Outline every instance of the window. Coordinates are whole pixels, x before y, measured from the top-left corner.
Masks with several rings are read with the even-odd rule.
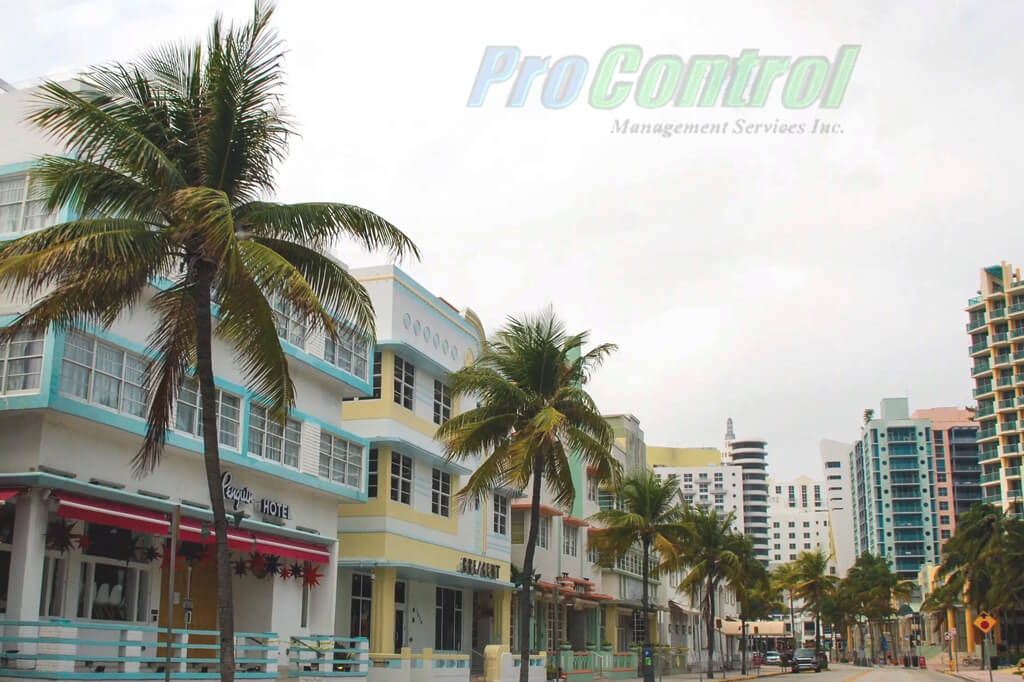
[[[462,591],[440,587],[436,587],[435,636],[435,650],[444,651],[461,651],[462,621]]]
[[[16,393],[22,391],[39,390],[42,364],[44,342],[42,333],[34,335],[23,333],[17,336],[13,342],[0,346],[0,395]]]
[[[379,453],[377,448],[370,448],[368,455],[368,475],[367,496],[372,499],[378,497],[378,477]]]
[[[355,397],[342,398],[342,402],[363,400],[380,399],[381,395],[382,377],[381,362],[381,353],[376,351],[373,355],[373,366],[371,383],[372,385],[372,396],[363,398]],[[325,356],[328,355],[325,348]]]
[[[595,476],[587,475],[587,499],[590,501],[597,502],[599,497],[599,484],[597,479]]]
[[[948,488],[939,488],[937,492],[939,496],[944,496],[942,497],[948,496]]]
[[[450,517],[451,476],[448,472],[444,472],[435,468],[432,473],[432,503],[431,505],[432,513],[445,517]]]
[[[413,466],[411,457],[392,451],[390,482],[390,494],[391,500],[406,504],[411,504],[411,489],[413,473]]]
[[[202,412],[199,398],[198,383],[193,379],[188,379],[181,386],[176,405],[175,428],[198,438],[202,438]],[[215,396],[218,430],[218,443],[234,449],[238,448],[241,411],[241,398],[218,389]]]
[[[948,539],[951,537],[951,533],[949,529],[943,529],[940,536],[942,540]]]
[[[940,520],[938,521],[942,524],[946,525],[950,523],[950,516],[946,515],[940,515]]]
[[[492,529],[495,534],[507,535],[508,510],[508,498],[496,494],[493,498],[493,520]]]
[[[408,409],[413,410],[413,398],[415,369],[413,365],[407,361],[396,355],[394,359],[395,363],[394,372],[394,402]]]
[[[551,518],[546,516],[540,518],[537,537],[537,546],[544,549],[547,549],[549,545],[549,539],[551,528]]]
[[[68,569],[67,562],[64,558],[47,554],[44,558],[41,588],[41,598],[39,612],[39,616],[62,617],[64,593],[67,580],[66,572]],[[3,589],[0,593],[0,597],[6,598],[7,583],[5,574]],[[7,557],[9,563],[10,554],[4,552],[1,557]],[[148,572],[142,574],[148,577]],[[141,615],[137,619],[141,620]]]
[[[372,583],[371,576],[355,573],[352,577],[352,590],[350,624],[350,637],[363,637],[368,638],[370,634],[372,598]]]
[[[73,331],[68,334],[65,345],[61,386],[62,393],[69,395],[131,415],[141,417],[145,415],[147,399],[146,389],[148,361],[141,356],[129,353],[77,331]],[[12,344],[9,351],[14,351],[17,344]],[[8,385],[13,377],[7,376]],[[43,349],[39,341],[39,353]],[[234,443],[237,448],[237,432]],[[10,365],[14,365],[14,360],[9,360]],[[12,368],[8,368],[9,375]]]
[[[803,521],[803,527],[805,528],[809,528],[811,524],[810,523],[809,521]]]
[[[435,424],[442,424],[449,420],[451,416],[451,402],[450,389],[439,380],[435,379],[434,384],[433,413],[433,420]]]
[[[575,526],[563,524],[562,528],[563,532],[563,553],[568,556],[576,557],[578,550],[578,543],[579,529]]]
[[[936,474],[936,482],[939,483],[946,483],[947,481],[947,475],[944,473],[940,473]]]
[[[326,479],[359,489],[362,483],[362,468],[363,450],[362,446],[341,437],[321,431],[319,455],[319,476]]]
[[[248,451],[250,455],[283,464],[290,467],[297,468],[299,464],[299,455],[301,436],[301,423],[293,419],[287,419],[284,428],[271,417],[263,406],[251,404],[250,412]]]
[[[133,538],[131,531],[88,522],[85,531],[89,541],[82,555],[79,571],[79,590],[76,615],[80,618],[129,622],[143,620],[148,617],[148,604],[150,580],[148,565],[142,568],[125,559],[124,548]],[[63,568],[55,563],[48,562],[44,566],[44,588],[49,594],[50,604],[47,608],[51,611],[58,610],[60,606],[54,604],[53,587],[45,584],[59,579],[64,583]]]
[[[521,511],[513,511],[511,517],[510,534],[511,544],[523,544],[525,535],[524,529],[525,529],[524,513]]]
[[[277,294],[269,298],[276,327],[280,338],[287,341],[300,348],[305,348],[306,324],[296,308],[281,295]]]
[[[939,504],[939,509],[942,511],[948,511],[949,509],[949,502],[947,501],[940,501]]]
[[[691,473],[684,473],[683,475],[683,479],[684,483],[692,483],[693,479],[693,474]]]
[[[33,231],[51,224],[55,218],[54,214],[48,213],[46,209],[44,200],[29,200],[27,176],[0,177],[0,233],[17,233]]]
[[[329,335],[325,338],[324,357],[327,362],[355,376],[365,380],[367,376],[367,365],[369,353],[369,340],[353,331],[347,331],[340,334],[337,340],[332,339]],[[375,352],[374,357],[375,371],[379,372],[378,358],[379,354]],[[379,399],[379,380],[377,383],[374,397]]]

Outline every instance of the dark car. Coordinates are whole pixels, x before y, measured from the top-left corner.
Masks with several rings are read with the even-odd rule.
[[[791,664],[792,672],[796,673],[808,670],[812,670],[817,673],[821,671],[822,667],[821,661],[816,652],[812,649],[799,649],[794,652]]]

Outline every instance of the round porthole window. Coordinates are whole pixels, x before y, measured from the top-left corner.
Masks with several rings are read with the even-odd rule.
[[[421,324],[419,320],[416,320],[413,325],[413,330],[414,334],[418,336],[420,332],[421,328]]]
[[[440,338],[438,334],[434,334],[433,339],[433,345],[435,349],[439,347],[440,342]]]
[[[412,321],[411,316],[408,312],[403,317],[403,324],[404,328],[409,329],[411,325]]]
[[[443,353],[447,354],[449,351],[449,344],[447,340],[444,340],[442,343],[441,349]]]
[[[431,331],[428,325],[423,328],[423,336],[424,338],[428,343],[431,339]]]

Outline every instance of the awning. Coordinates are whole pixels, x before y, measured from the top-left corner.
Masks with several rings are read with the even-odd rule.
[[[20,489],[4,489],[0,491],[0,505],[4,504],[6,501],[21,491]]]
[[[133,506],[115,503],[104,500],[76,495],[62,491],[54,491],[51,495],[59,501],[58,516],[136,531],[160,535],[168,535],[171,523],[165,514]]]
[[[242,552],[256,552],[316,563],[330,563],[330,551],[324,546],[293,540],[278,536],[234,528],[228,528],[228,543],[229,549]],[[207,533],[204,538],[202,530],[203,522],[193,519],[182,519],[179,526],[179,540],[211,545],[216,542],[211,523],[207,523]]]

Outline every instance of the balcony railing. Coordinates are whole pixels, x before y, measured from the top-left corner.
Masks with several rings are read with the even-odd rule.
[[[967,332],[971,332],[986,325],[986,320],[983,318],[969,321],[966,325]]]
[[[980,386],[974,389],[973,390],[972,394],[975,399],[981,396],[993,392],[993,387],[991,383],[987,383]]]
[[[1014,377],[1011,375],[1006,376],[998,377],[996,381],[996,385],[1001,387],[1006,386],[1011,386],[1014,382]]]
[[[979,479],[981,483],[986,483],[1000,480],[1000,471],[996,471],[987,473],[982,473]]]
[[[988,348],[988,341],[982,341],[977,343],[970,345],[969,347],[969,351],[971,354],[983,351]]]
[[[982,497],[982,501],[986,504],[999,504],[1002,502],[1002,498],[1000,494],[996,494],[994,495],[987,495]]]
[[[1007,478],[1012,477],[1020,477],[1021,473],[1021,469],[1020,465],[1015,467],[1010,467],[1004,470]]]
[[[1011,432],[1017,430],[1018,426],[1016,420],[1012,421],[1007,421],[1000,424],[1000,433],[1006,433]]]
[[[992,405],[987,405],[983,406],[979,406],[975,412],[975,417],[982,417],[994,414],[995,410]]]
[[[1013,354],[1013,359],[1015,360],[1019,360],[1024,359],[1024,350],[1018,350],[1020,351],[1015,351]]]
[[[990,370],[991,369],[991,365],[987,359],[983,359],[985,360],[980,360],[975,363],[972,369],[972,375],[977,375]]]
[[[1009,306],[1008,310],[1011,315],[1017,313],[1024,312],[1024,303],[1017,303]]]
[[[1014,327],[1011,331],[1011,337],[1014,338],[1024,337],[1024,325],[1019,327]]]
[[[980,295],[972,298],[968,302],[968,307],[974,306],[982,303],[983,299]]]
[[[997,430],[993,427],[989,427],[991,428],[979,429],[978,434],[978,438],[979,440],[993,437],[997,435]]]
[[[990,321],[1003,318],[1006,316],[1006,310],[1005,306],[1001,306],[992,310],[989,317]]]
[[[1009,364],[1011,361],[1011,353],[1004,353],[995,357],[994,362],[994,366],[997,366],[1005,364]]]

